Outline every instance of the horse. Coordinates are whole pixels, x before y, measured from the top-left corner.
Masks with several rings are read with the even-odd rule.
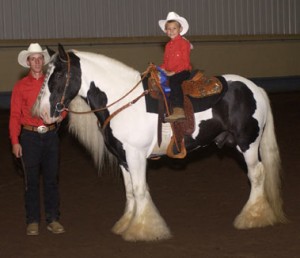
[[[136,70],[117,60],[100,54],[73,50],[66,50],[59,43],[57,52],[47,48],[51,58],[45,79],[32,111],[33,115],[42,117],[47,124],[55,123],[63,110],[69,110],[69,129],[90,152],[99,170],[105,164],[117,165],[122,173],[126,196],[126,200],[124,212],[120,219],[113,225],[112,231],[128,241],[154,241],[167,239],[173,236],[171,231],[152,200],[146,178],[147,159],[153,156],[161,156],[166,154],[166,149],[173,133],[170,123],[163,123],[163,139],[161,144],[157,145],[157,114],[153,112],[147,112],[145,92],[141,79],[142,74]],[[250,193],[247,202],[234,220],[234,227],[238,229],[248,229],[269,226],[287,221],[283,208],[283,203],[281,195],[281,163],[279,149],[276,138],[273,117],[269,99],[263,88],[259,87],[248,79],[238,75],[228,74],[221,76],[228,86],[226,93],[213,105],[200,112],[195,113],[195,130],[186,140],[188,153],[194,149],[206,146],[210,144],[218,144],[218,139],[222,139],[222,145],[230,145],[241,153],[247,168],[247,173],[250,184]],[[188,143],[192,145],[190,149]]]

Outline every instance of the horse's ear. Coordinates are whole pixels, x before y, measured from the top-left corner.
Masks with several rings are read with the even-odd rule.
[[[58,44],[58,46],[59,56],[61,60],[67,62],[68,58],[67,59],[67,54],[64,49],[64,47],[60,44]]]
[[[52,57],[55,53],[56,52],[47,46],[46,47],[47,51],[50,57]]]

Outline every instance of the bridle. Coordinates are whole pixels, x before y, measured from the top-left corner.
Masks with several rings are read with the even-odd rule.
[[[57,102],[55,108],[55,112],[59,113],[60,114],[64,111],[65,111],[76,114],[84,114],[93,113],[106,110],[110,107],[114,105],[126,97],[138,87],[139,85],[149,73],[155,69],[156,69],[154,64],[150,63],[148,67],[142,74],[142,76],[140,80],[136,83],[132,89],[120,98],[106,106],[101,108],[85,111],[80,111],[82,112],[71,110],[65,107],[65,103],[64,105],[66,91],[69,85],[71,75],[70,72],[71,66],[69,53],[65,51],[67,58],[67,60],[60,58],[62,62],[67,63],[67,69],[66,80],[62,97],[60,101],[61,102]],[[101,129],[105,129],[105,128],[111,119],[120,112],[130,106],[134,104],[140,99],[149,93],[152,90],[145,90],[144,92],[137,97],[131,101],[121,107],[112,113],[104,122]]]
[[[57,102],[55,108],[55,112],[59,113],[60,115],[64,110],[68,110],[65,107],[64,100],[65,102],[65,96],[67,88],[69,85],[71,75],[70,72],[71,65],[70,62],[70,57],[68,52],[65,52],[67,57],[67,60],[65,60],[59,57],[62,62],[67,63],[67,69],[66,80],[62,97],[60,101],[61,102]]]

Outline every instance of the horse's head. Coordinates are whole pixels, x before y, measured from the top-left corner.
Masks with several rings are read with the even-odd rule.
[[[68,107],[72,99],[77,95],[80,88],[81,82],[81,71],[79,59],[73,51],[66,52],[63,47],[60,43],[58,46],[58,54],[48,48],[47,49],[51,58],[45,80],[37,99],[33,107],[32,112],[33,115],[42,117],[45,123],[54,123],[58,118],[60,114],[64,109]]]

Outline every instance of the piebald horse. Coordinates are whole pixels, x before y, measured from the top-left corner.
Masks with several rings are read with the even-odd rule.
[[[111,230],[129,241],[151,241],[171,238],[171,233],[166,223],[153,203],[146,180],[147,159],[152,156],[164,155],[172,134],[171,126],[167,123],[163,124],[163,138],[161,144],[157,144],[157,130],[158,115],[154,112],[147,112],[144,90],[139,72],[116,60],[100,54],[71,50],[65,51],[63,46],[59,45],[57,54],[52,50],[48,49],[51,59],[43,86],[32,110],[33,115],[42,117],[46,123],[55,123],[61,111],[67,109],[82,112],[98,109],[98,112],[88,112],[84,114],[70,113],[69,130],[76,135],[81,142],[91,153],[97,166],[101,167],[104,157],[121,168],[126,192],[126,203],[124,213]],[[234,221],[234,226],[239,229],[247,229],[267,226],[286,221],[281,194],[281,165],[279,151],[276,139],[272,112],[266,92],[251,81],[238,75],[222,75],[223,80],[227,83],[228,88],[225,94],[212,106],[195,113],[195,129],[192,135],[185,138],[188,151],[214,143],[224,145],[229,144],[242,154],[247,166],[247,174],[251,185],[249,198],[239,214]]]

